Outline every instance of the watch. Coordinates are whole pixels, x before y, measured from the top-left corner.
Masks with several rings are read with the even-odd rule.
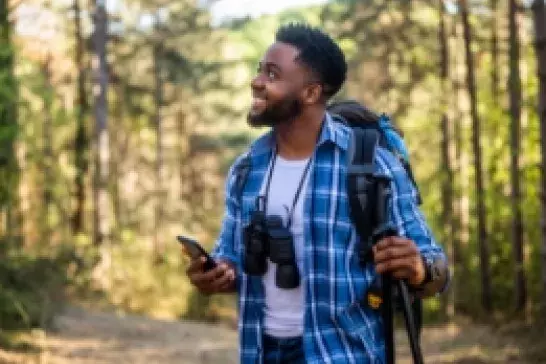
[[[440,267],[435,263],[434,259],[425,257],[426,256],[422,256],[423,264],[424,262],[425,274],[425,278],[422,284],[420,285],[424,285],[435,281],[441,276]]]

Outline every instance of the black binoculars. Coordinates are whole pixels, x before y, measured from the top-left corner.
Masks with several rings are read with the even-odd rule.
[[[266,216],[264,212],[258,210],[251,213],[251,222],[244,230],[244,236],[245,254],[243,267],[245,272],[250,275],[261,276],[267,271],[267,258],[277,265],[275,280],[277,287],[285,289],[292,289],[298,287],[300,283],[300,277],[296,261],[293,237],[290,231],[283,224],[282,218],[277,215]]]

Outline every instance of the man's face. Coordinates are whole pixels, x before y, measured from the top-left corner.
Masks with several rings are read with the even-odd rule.
[[[302,110],[301,95],[307,81],[309,73],[296,59],[299,53],[298,49],[288,44],[277,42],[268,49],[259,65],[257,74],[251,82],[252,96],[252,102],[250,111],[248,115],[248,121],[251,126],[274,126],[283,122],[289,122],[298,116]]]

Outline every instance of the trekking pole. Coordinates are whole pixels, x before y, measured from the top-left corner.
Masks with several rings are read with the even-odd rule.
[[[424,362],[420,346],[414,317],[411,310],[411,305],[407,286],[405,282],[401,280],[396,280],[397,286],[398,291],[402,301],[402,305],[403,311],[406,327],[413,360],[415,364],[423,364]]]
[[[384,238],[397,235],[397,229],[390,221],[388,214],[389,203],[391,195],[390,186],[391,179],[386,176],[376,176],[377,186],[376,196],[377,200],[376,207],[376,215],[377,227],[374,231],[372,236],[374,245]],[[383,302],[382,300],[381,309],[384,329],[385,341],[386,364],[394,364],[395,359],[394,340],[393,305],[392,279],[391,275],[387,273],[381,275],[381,283]]]
[[[398,292],[402,299],[402,306],[413,359],[415,364],[423,364],[422,354],[419,345],[414,319],[411,311],[408,290],[404,281],[393,279],[389,273],[381,275],[381,287],[383,299],[381,306],[384,327],[386,364],[395,364],[394,322],[393,288],[397,288]],[[398,235],[397,227],[389,220],[389,204],[391,203],[392,193],[390,185],[391,179],[387,176],[375,176],[377,183],[377,187],[376,194],[377,198],[376,209],[376,218],[377,226],[372,235],[373,243],[375,244],[384,238]]]

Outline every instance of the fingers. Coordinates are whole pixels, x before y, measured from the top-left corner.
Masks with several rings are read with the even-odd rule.
[[[208,271],[203,271],[203,266],[206,259],[202,257],[200,259],[193,261],[187,271],[188,276],[192,284],[203,294],[209,294],[229,291],[233,287],[235,280],[235,271],[233,267],[224,262],[220,262],[215,268]]]
[[[373,248],[376,273],[381,274],[390,273],[395,279],[407,279],[410,283],[415,282],[419,283],[423,279],[424,271],[422,260],[418,247],[413,241],[402,237],[390,237],[380,240]]]
[[[410,245],[411,246],[415,247],[417,250],[417,248],[414,242],[406,238],[397,236],[392,236],[394,237],[388,237],[383,239],[373,246],[373,249],[374,253],[387,249],[389,249],[395,247],[402,247]]]
[[[394,259],[419,255],[419,251],[416,245],[410,241],[400,242],[402,241],[394,240],[389,243],[381,246],[377,246],[374,250],[374,261],[377,263]]]
[[[219,273],[211,283],[212,288],[217,292],[223,292],[231,288],[235,280],[235,273],[233,269],[226,266],[224,272]]]
[[[410,278],[406,275],[411,274],[414,270],[415,260],[411,257],[401,258],[388,260],[381,263],[376,264],[376,270],[378,274],[390,273],[398,276],[395,278]]]

